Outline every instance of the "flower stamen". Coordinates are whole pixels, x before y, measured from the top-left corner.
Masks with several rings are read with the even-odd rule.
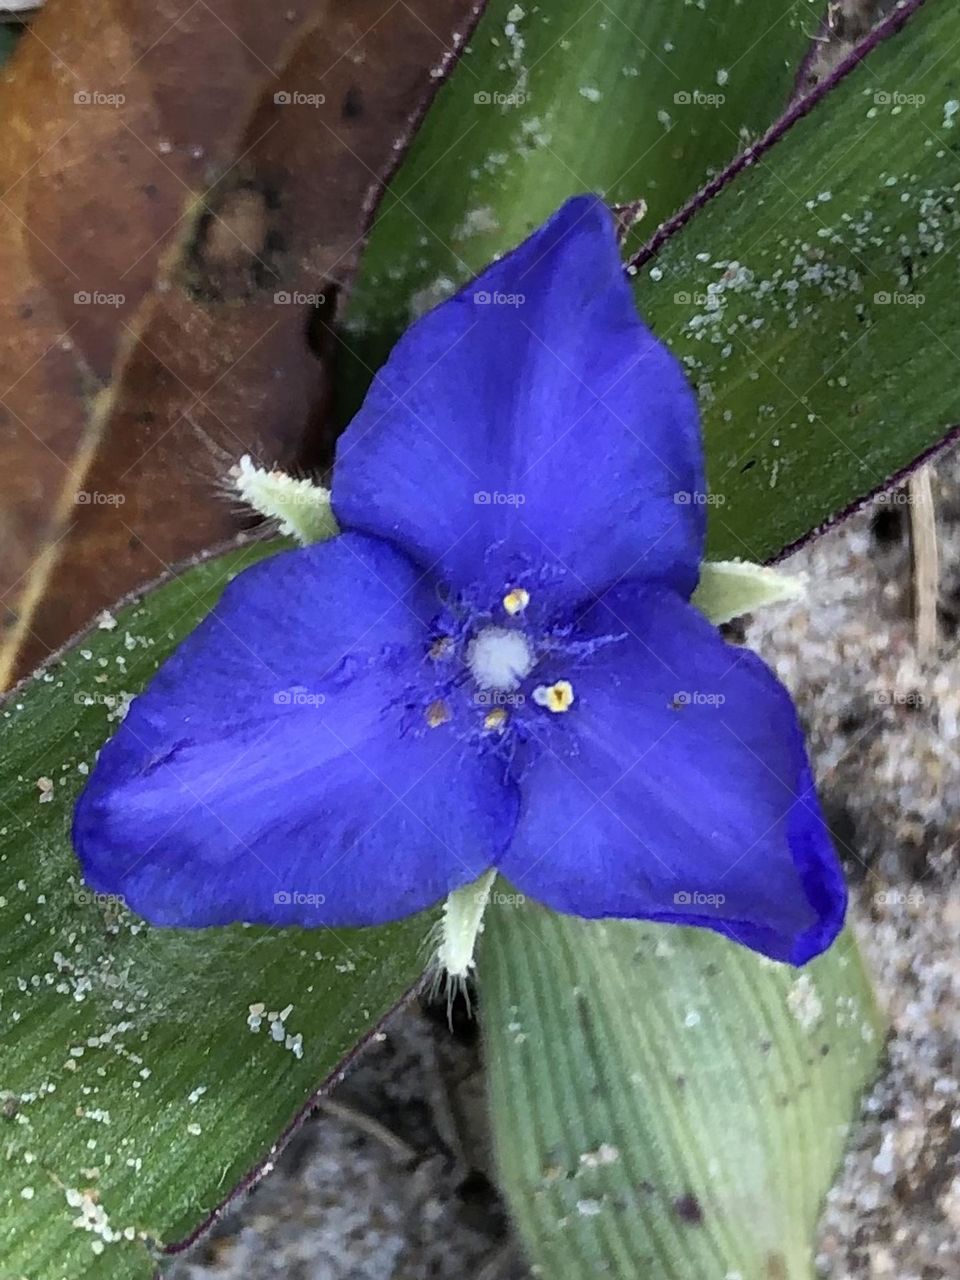
[[[514,587],[503,598],[502,602],[504,610],[510,615],[514,616],[524,611],[529,603],[530,597],[528,591],[521,587]]]
[[[572,685],[568,680],[560,680],[549,686],[541,685],[534,689],[532,696],[535,703],[553,713],[566,712],[573,704],[575,697]]]
[[[443,699],[436,699],[429,704],[424,712],[425,720],[430,728],[436,728],[451,720],[451,712],[449,707]]]

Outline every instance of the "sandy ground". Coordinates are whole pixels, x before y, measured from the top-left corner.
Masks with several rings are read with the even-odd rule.
[[[748,628],[747,639],[768,658],[795,693],[805,720],[819,784],[854,889],[851,917],[893,1028],[886,1069],[869,1099],[840,1177],[828,1199],[819,1241],[819,1267],[830,1280],[944,1280],[960,1276],[960,894],[957,854],[960,783],[958,621],[960,617],[960,468],[957,457],[939,467],[936,485],[941,572],[938,649],[922,662],[917,655],[912,614],[908,492],[896,491],[792,559],[809,577],[808,601],[786,611],[774,611]]]

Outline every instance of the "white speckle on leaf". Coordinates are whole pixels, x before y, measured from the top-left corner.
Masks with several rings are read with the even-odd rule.
[[[455,234],[456,238],[467,239],[480,234],[494,233],[500,228],[499,220],[494,209],[489,206],[481,206],[467,212]]]
[[[81,1191],[75,1188],[65,1188],[64,1193],[67,1204],[70,1208],[79,1210],[78,1216],[73,1219],[73,1227],[93,1233],[99,1238],[94,1244],[99,1243],[102,1251],[103,1242],[112,1243],[121,1239],[122,1233],[111,1227],[106,1210],[95,1198],[95,1194],[87,1190]]]
[[[804,1031],[811,1031],[820,1021],[823,1015],[823,1003],[809,974],[802,974],[793,983],[787,994],[787,1004],[791,1014]]]
[[[602,1143],[594,1151],[581,1154],[580,1159],[581,1166],[592,1169],[613,1164],[620,1160],[620,1152],[618,1148],[608,1143]]]
[[[99,1108],[94,1108],[88,1109],[78,1108],[78,1117],[84,1118],[107,1125],[111,1123],[110,1111]]]
[[[441,275],[424,287],[412,294],[409,309],[409,318],[411,322],[418,319],[454,293],[456,286],[455,280],[448,275]]]

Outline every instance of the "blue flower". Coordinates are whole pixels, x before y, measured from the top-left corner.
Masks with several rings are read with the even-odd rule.
[[[495,866],[515,889],[555,910],[587,917],[632,917],[709,927],[773,958],[802,963],[828,946],[842,925],[846,891],[816,798],[796,714],[785,690],[754,653],[728,645],[690,603],[704,547],[704,483],[696,404],[676,361],[639,320],[619,258],[612,216],[598,198],[578,197],[466,289],[419,320],[399,342],[338,447],[332,503],[344,532],[326,543],[280,554],[237,576],[212,614],[165,664],[105,748],[76,809],[74,836],[87,879],[160,925],[202,926],[232,923],[364,926],[417,913]]]

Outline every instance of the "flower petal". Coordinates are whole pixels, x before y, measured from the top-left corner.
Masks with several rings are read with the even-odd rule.
[[[460,752],[452,723],[429,729],[417,701],[436,598],[407,560],[384,543],[350,533],[320,545],[283,554],[251,568],[230,584],[215,611],[166,663],[103,751],[75,814],[74,840],[88,880],[96,890],[122,895],[130,906],[156,924],[202,926],[240,920],[259,923],[365,925],[398,918],[424,908],[485,871],[511,831],[516,804],[493,759]]]
[[[695,585],[704,536],[703,476],[696,403],[674,356],[641,323],[620,261],[612,216],[599,198],[574,197],[524,243],[410,328],[374,380],[364,404],[339,443],[333,490],[333,506],[341,524],[389,539],[454,587],[500,591],[508,584],[548,578],[556,607],[588,598],[626,575],[664,582],[687,597]]]
[[[576,665],[553,658],[543,682],[564,678],[572,683],[574,701],[568,712],[529,720],[534,736],[519,767],[523,771],[521,812],[513,842],[499,864],[503,874],[519,889],[556,910],[588,917],[638,917],[713,928],[771,957],[801,964],[827,947],[842,926],[846,899],[842,875],[818,804],[796,714],[786,691],[755,653],[726,645],[712,626],[673,593],[623,585],[592,607],[582,621],[581,639],[596,646],[591,657],[578,656]]]

